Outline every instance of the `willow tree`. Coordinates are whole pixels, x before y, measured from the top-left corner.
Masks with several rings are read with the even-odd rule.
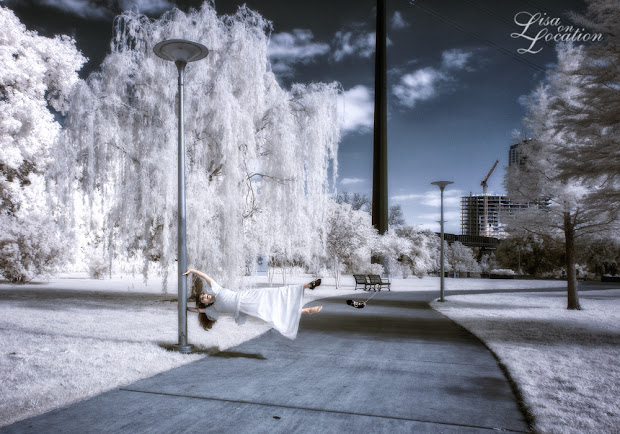
[[[129,11],[116,18],[111,51],[102,64],[101,71],[91,75],[74,93],[63,142],[56,151],[59,167],[75,167],[67,178],[65,168],[58,176],[70,180],[65,185],[65,192],[70,195],[72,182],[77,182],[93,206],[105,211],[101,229],[103,250],[112,258],[129,257],[140,258],[146,278],[150,264],[157,264],[165,277],[176,259],[177,167],[176,67],[153,55],[153,45],[165,39],[187,39],[202,43],[210,49],[206,59],[188,65],[185,77],[185,114],[188,260],[192,267],[203,268],[230,285],[259,253],[270,255],[276,250],[290,259],[301,252],[307,257],[324,249],[321,234],[330,181],[328,173],[336,174],[336,159],[339,136],[336,112],[336,84],[295,85],[290,91],[279,87],[266,56],[271,23],[243,6],[235,15],[219,17],[211,4],[205,3],[201,9],[185,13],[174,9],[155,21]]]

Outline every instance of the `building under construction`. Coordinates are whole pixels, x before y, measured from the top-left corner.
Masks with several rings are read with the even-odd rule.
[[[488,194],[488,187],[487,182],[499,162],[496,160],[491,169],[481,183],[483,193],[461,197],[461,208],[462,214],[461,231],[463,239],[467,241],[468,246],[480,244],[488,247],[493,239],[497,240],[507,238],[506,227],[505,223],[507,218],[511,216],[516,212],[533,206],[537,207],[547,205],[547,201],[542,200],[532,203],[516,203],[505,195],[498,195]],[[517,166],[524,167],[526,163],[526,159],[522,152],[522,145],[530,141],[528,139],[509,147],[509,167]]]
[[[488,195],[481,194],[473,195],[461,197],[462,222],[461,225],[462,234],[472,236],[482,236],[502,239],[507,237],[505,230],[505,224],[501,222],[518,210],[528,208],[530,204],[515,203],[509,199],[506,195]],[[485,197],[487,204],[487,215],[485,219]]]

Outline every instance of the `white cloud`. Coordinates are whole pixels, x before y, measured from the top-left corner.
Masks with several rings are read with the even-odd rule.
[[[473,54],[472,52],[468,52],[460,49],[453,49],[442,52],[442,67],[446,69],[455,69],[460,70],[466,68],[469,60]]]
[[[271,69],[277,76],[284,77],[290,77],[294,75],[294,70],[292,66],[284,62],[277,62],[277,61],[271,63]]]
[[[405,28],[409,26],[409,23],[406,22],[399,11],[396,11],[393,15],[391,21],[391,27],[394,29],[401,29]]]
[[[123,10],[133,9],[137,7],[138,10],[143,13],[161,13],[174,7],[176,7],[174,3],[167,0],[120,0],[120,5]]]
[[[328,44],[313,41],[314,36],[311,30],[303,29],[294,29],[291,33],[284,32],[271,35],[268,48],[268,55],[271,61],[272,71],[281,76],[291,76],[294,72],[293,65],[297,63],[308,63],[318,56],[326,54],[330,48]]]
[[[444,201],[444,219],[446,223],[453,223],[458,221],[460,223],[462,215],[460,209],[449,208]],[[437,223],[440,219],[440,207],[438,204],[436,212],[432,212],[421,214],[415,216],[416,221],[424,222],[421,224]]]
[[[444,227],[445,233],[460,234],[461,232],[461,213],[460,209],[448,210],[444,209]],[[418,226],[424,229],[428,229],[434,232],[440,232],[440,211],[439,209],[434,213],[423,214],[414,217],[415,220]]]
[[[360,183],[364,182],[365,180],[361,178],[344,178],[341,180],[341,184],[344,185],[348,185]]]
[[[438,231],[436,226],[438,226],[438,224],[436,223],[421,223],[417,224],[417,226],[425,230],[430,230],[434,232],[436,232]]]
[[[406,74],[401,77],[400,82],[392,87],[392,91],[400,103],[408,107],[413,108],[417,102],[427,100],[433,98],[437,93],[437,88],[439,83],[447,79],[446,75],[442,72],[432,67],[429,67],[416,70],[412,73]]]
[[[333,52],[333,59],[340,62],[344,57],[356,55],[362,57],[369,57],[373,55],[375,50],[376,38],[375,32],[365,33],[355,31],[339,31],[335,34],[334,41],[335,49]]]
[[[374,126],[374,99],[370,89],[362,85],[357,85],[340,95],[338,104],[339,112],[340,127],[343,134],[354,131],[366,131]]]
[[[291,33],[285,32],[273,34],[270,39],[268,50],[269,57],[273,59],[286,59],[290,61],[307,61],[317,56],[325,54],[329,51],[329,45],[325,43],[320,43],[312,41],[314,37],[311,30],[305,29],[294,29]]]
[[[407,216],[407,221],[423,228],[439,232],[440,226],[438,222],[440,220],[441,194],[439,188],[429,185],[426,191],[405,193],[390,197],[390,203],[394,204],[397,203],[401,204],[404,211]],[[449,186],[444,191],[444,220],[446,221],[445,230],[448,233],[460,233],[461,229],[461,198],[464,194],[463,190],[454,189]]]
[[[408,201],[418,199],[425,197],[421,194],[403,194],[401,195],[396,195],[391,197],[390,200],[398,202]]]
[[[399,82],[392,87],[392,91],[402,105],[413,109],[418,102],[429,100],[439,95],[440,90],[446,91],[445,83],[455,80],[452,74],[456,71],[465,70],[471,70],[468,65],[473,52],[469,52],[459,49],[452,49],[442,52],[442,60],[440,68],[429,67],[421,68],[409,73],[402,75]],[[398,68],[392,70],[398,72]]]
[[[402,202],[415,201],[422,205],[432,207],[440,207],[441,201],[441,196],[440,191],[437,187],[433,189],[430,189],[423,193],[415,193],[396,195],[391,197],[390,200],[394,202]],[[444,206],[447,207],[452,206],[452,207],[456,206],[460,207],[461,201],[461,196],[463,196],[463,191],[446,188],[444,191]]]
[[[122,0],[118,1],[112,0],[42,0],[42,4],[59,9],[65,12],[77,15],[84,18],[99,19],[109,18],[118,12],[118,10],[128,10],[132,9],[144,13],[160,13],[173,8],[175,4],[167,0]]]
[[[517,100],[517,101],[522,107],[527,108],[529,105],[530,100],[531,96],[528,94],[524,94],[526,95],[520,95]]]
[[[65,12],[77,15],[84,18],[89,18],[100,19],[105,18],[112,14],[108,4],[100,4],[93,0],[42,0],[44,5],[59,9]]]
[[[360,23],[354,23],[349,26],[349,30],[343,30],[336,32],[332,41],[332,59],[337,62],[341,61],[348,56],[355,56],[364,58],[368,58],[374,55],[376,46],[376,32],[372,32],[363,30],[364,24]],[[392,41],[386,37],[386,46],[392,45]]]

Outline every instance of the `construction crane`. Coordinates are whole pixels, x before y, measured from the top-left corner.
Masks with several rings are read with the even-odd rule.
[[[500,161],[496,160],[493,166],[484,179],[481,183],[481,185],[483,188],[483,209],[481,235],[486,237],[490,236],[489,232],[488,213],[488,188],[487,181],[496,167],[499,162]]]

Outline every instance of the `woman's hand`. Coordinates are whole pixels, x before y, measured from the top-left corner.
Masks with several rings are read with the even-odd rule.
[[[202,272],[194,269],[188,268],[186,272],[182,275],[184,276],[187,275],[191,273],[197,276],[206,280],[210,287],[211,285],[212,287],[212,282],[210,277]]]

